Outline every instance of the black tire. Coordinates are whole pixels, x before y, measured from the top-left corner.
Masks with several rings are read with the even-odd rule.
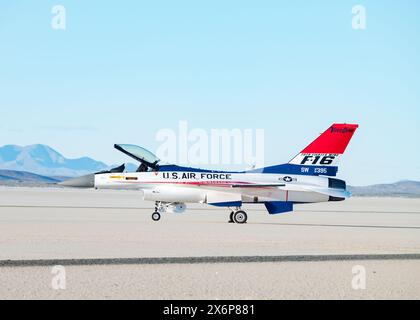
[[[242,211],[236,211],[233,216],[235,223],[240,224],[246,224],[248,219],[246,212]]]
[[[161,214],[157,212],[154,212],[152,216],[153,221],[157,222],[161,220]]]
[[[235,212],[231,212],[230,217],[229,223],[235,223],[234,216]]]

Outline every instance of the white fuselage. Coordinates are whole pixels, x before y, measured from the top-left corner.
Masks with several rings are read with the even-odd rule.
[[[144,200],[164,202],[203,203],[238,201],[245,203],[256,203],[272,201],[279,201],[299,203],[325,202],[329,200],[329,196],[308,190],[303,190],[301,186],[328,189],[329,177],[315,176],[256,173],[234,173],[212,172],[191,172],[169,171],[167,172],[112,173],[99,174],[95,175],[95,189],[128,189],[143,190]],[[253,187],[253,185],[267,185],[267,187]]]

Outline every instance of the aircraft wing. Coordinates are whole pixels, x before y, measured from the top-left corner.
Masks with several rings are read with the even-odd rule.
[[[215,185],[201,185],[201,187],[211,190],[237,194],[239,193],[248,196],[254,196],[271,198],[276,199],[276,191],[280,190],[284,191],[309,192],[313,192],[338,198],[348,198],[352,195],[350,192],[344,189],[337,189],[318,186],[308,185],[282,184],[234,184],[227,187],[225,186],[223,187]]]
[[[294,191],[314,192],[334,197],[341,198],[348,198],[352,195],[351,194],[350,192],[344,189],[339,189],[322,187],[318,186],[306,185],[288,185],[286,189],[284,190],[293,191]]]

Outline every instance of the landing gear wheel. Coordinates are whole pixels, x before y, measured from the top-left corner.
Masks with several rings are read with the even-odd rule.
[[[152,217],[153,221],[157,222],[161,220],[161,214],[157,212],[153,213]]]
[[[235,212],[231,212],[230,217],[229,223],[235,223],[234,218],[234,216]]]
[[[234,213],[233,217],[234,221],[238,224],[243,224],[247,223],[248,217],[246,213],[247,212],[242,211],[238,211]]]

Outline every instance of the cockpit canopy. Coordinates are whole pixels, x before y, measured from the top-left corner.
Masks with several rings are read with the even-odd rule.
[[[154,154],[147,150],[139,146],[127,144],[115,144],[114,147],[118,150],[129,156],[134,159],[142,163],[137,171],[139,172],[148,171],[148,169],[157,170],[159,168],[158,164],[161,160],[154,155]]]

